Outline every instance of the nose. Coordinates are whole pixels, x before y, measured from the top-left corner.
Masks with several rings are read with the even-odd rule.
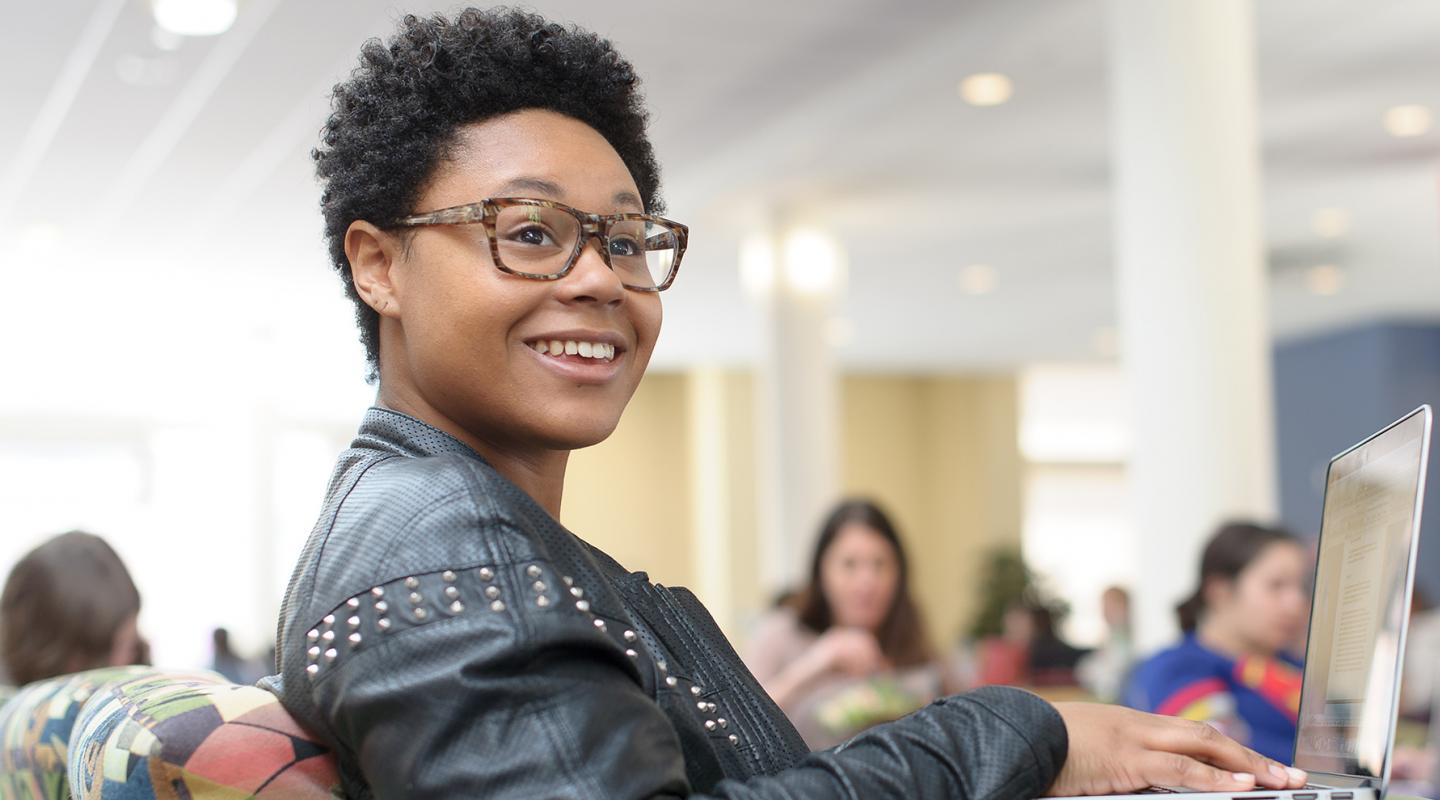
[[[624,303],[627,291],[616,274],[609,266],[600,248],[604,246],[603,238],[591,236],[583,245],[571,272],[558,282],[562,298],[568,302],[590,302],[608,306],[617,306]]]

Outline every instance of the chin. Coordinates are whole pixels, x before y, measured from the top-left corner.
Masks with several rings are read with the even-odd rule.
[[[608,439],[618,425],[619,419],[618,414],[615,418],[595,419],[579,419],[571,418],[546,426],[543,433],[549,447],[556,450],[575,450],[594,446]]]

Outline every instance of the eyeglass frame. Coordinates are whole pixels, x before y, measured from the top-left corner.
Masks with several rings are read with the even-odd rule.
[[[664,282],[652,287],[635,286],[622,282],[622,286],[633,291],[656,293],[667,289],[673,284],[688,242],[688,226],[656,215],[632,212],[603,215],[586,212],[556,201],[532,198],[501,197],[483,199],[475,202],[402,217],[392,222],[391,227],[409,228],[448,225],[483,224],[490,247],[493,264],[502,272],[531,280],[553,281],[562,279],[572,272],[581,252],[592,238],[601,242],[600,252],[607,267],[614,271],[607,245],[608,232],[612,223],[626,221],[644,221],[662,224],[674,232],[676,240],[675,254]],[[501,208],[518,206],[546,207],[569,213],[580,223],[579,234],[565,266],[560,272],[547,274],[523,272],[505,265],[500,257],[496,224]]]

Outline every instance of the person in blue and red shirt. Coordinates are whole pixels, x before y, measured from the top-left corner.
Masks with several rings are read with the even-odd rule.
[[[1296,537],[1285,531],[1242,522],[1223,525],[1208,543],[1202,556],[1199,585],[1194,594],[1177,608],[1184,637],[1180,643],[1151,657],[1137,668],[1126,691],[1125,704],[1144,711],[1207,722],[1265,755],[1288,764],[1292,756],[1302,679],[1301,661],[1287,650],[1303,634],[1310,599],[1306,586],[1308,554]]]

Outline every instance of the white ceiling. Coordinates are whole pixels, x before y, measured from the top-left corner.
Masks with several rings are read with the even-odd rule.
[[[614,39],[645,80],[671,215],[692,224],[692,249],[680,281],[666,297],[667,318],[657,364],[745,363],[757,352],[757,319],[739,284],[737,242],[760,218],[801,222],[830,229],[846,247],[849,287],[838,308],[854,335],[839,355],[851,367],[931,370],[1009,368],[1028,362],[1102,357],[1113,316],[1104,7],[1100,0],[826,0],[679,2],[664,5],[554,1],[533,4],[555,19],[575,21]],[[145,0],[6,1],[0,44],[4,115],[0,120],[0,223],[10,244],[0,262],[19,312],[0,316],[0,336],[40,341],[15,362],[42,380],[65,380],[56,364],[83,358],[100,380],[141,369],[183,371],[199,380],[356,381],[363,372],[346,305],[324,255],[308,152],[326,113],[326,90],[351,66],[363,38],[387,35],[400,7],[372,0],[243,0],[236,26],[219,38],[187,40],[173,53],[157,49]],[[1276,267],[1270,303],[1279,337],[1396,316],[1440,318],[1440,131],[1407,141],[1389,137],[1379,124],[1384,108],[1402,102],[1440,107],[1440,5],[1430,0],[1258,0],[1266,228]],[[972,108],[956,97],[958,79],[978,71],[1003,71],[1015,80],[1015,99],[999,108]],[[1345,267],[1348,281],[1339,296],[1311,296],[1300,279],[1301,268],[1326,261]],[[1329,244],[1310,231],[1311,214],[1322,206],[1348,209],[1353,231]],[[955,273],[971,262],[996,266],[998,291],[978,298],[961,293]],[[451,5],[418,2],[403,10],[451,9]]]

